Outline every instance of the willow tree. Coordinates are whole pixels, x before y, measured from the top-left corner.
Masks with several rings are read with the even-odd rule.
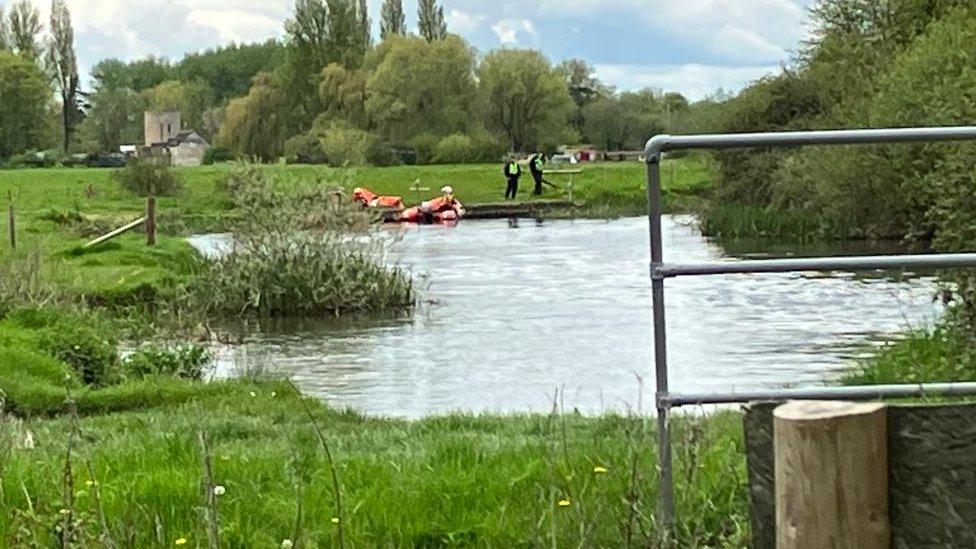
[[[60,94],[62,109],[62,144],[64,152],[68,151],[75,128],[82,118],[78,103],[80,91],[77,61],[74,49],[74,36],[70,12],[64,0],[52,0],[50,23],[51,33],[51,40],[48,52],[48,64],[54,75],[58,90]]]
[[[406,28],[406,17],[404,12],[402,0],[385,0],[382,7],[380,28],[381,36],[384,40],[390,36],[395,35],[405,35],[407,31]]]
[[[437,0],[420,0],[418,11],[419,19],[418,23],[420,35],[429,42],[446,39],[448,33],[442,6],[437,5]]]
[[[554,146],[571,136],[569,122],[575,107],[569,93],[563,73],[550,65],[549,61],[538,51],[502,49],[494,51],[486,56],[478,72],[482,93],[486,100],[490,124],[506,136],[511,150],[516,152],[534,148]]]

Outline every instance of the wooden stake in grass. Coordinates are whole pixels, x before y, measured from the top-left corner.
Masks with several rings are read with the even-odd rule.
[[[212,462],[209,446],[205,433],[201,431],[198,434],[199,441],[201,448],[205,505],[203,510],[204,516],[204,521],[208,536],[209,546],[212,549],[220,549],[219,526],[219,516],[218,512],[216,486],[213,475]]]
[[[155,197],[151,196],[147,198],[146,207],[146,218],[145,227],[147,235],[147,246],[156,246],[156,232],[157,228],[156,221],[156,201]]]
[[[10,246],[12,250],[16,250],[17,243],[16,234],[16,223],[14,205],[10,204],[8,208],[8,222],[9,238]]]
[[[888,502],[888,465],[886,409],[883,403],[816,402],[800,401],[779,406],[774,413],[774,440],[777,548],[782,549],[818,549],[824,547],[860,549],[887,549],[890,545],[890,528]]]

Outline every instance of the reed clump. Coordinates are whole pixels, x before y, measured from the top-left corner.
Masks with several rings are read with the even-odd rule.
[[[193,302],[212,315],[259,316],[263,317],[340,315],[352,313],[378,313],[399,311],[413,306],[415,295],[412,277],[403,268],[388,264],[387,253],[391,239],[380,234],[371,214],[351,203],[339,188],[323,182],[292,185],[258,168],[245,165],[230,174],[221,185],[233,201],[237,215],[231,227],[231,243],[200,274],[192,284]]]

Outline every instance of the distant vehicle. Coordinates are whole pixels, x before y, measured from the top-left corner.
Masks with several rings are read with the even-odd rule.
[[[570,164],[574,165],[579,163],[575,155],[561,154],[551,156],[550,163],[554,165],[566,164]]]

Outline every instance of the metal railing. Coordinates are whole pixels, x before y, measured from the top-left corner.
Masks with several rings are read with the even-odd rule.
[[[674,492],[669,414],[672,407],[690,405],[797,399],[827,400],[838,399],[871,399],[933,395],[976,395],[976,383],[956,383],[818,388],[716,393],[673,393],[669,386],[665,307],[665,279],[683,276],[698,276],[741,273],[826,272],[838,270],[865,271],[883,269],[976,268],[976,254],[948,254],[820,258],[707,263],[686,265],[665,264],[663,259],[661,219],[662,215],[660,167],[662,154],[667,151],[698,149],[726,149],[730,148],[895,143],[976,140],[976,127],[944,127],[936,128],[874,129],[856,130],[681,136],[659,135],[648,141],[645,151],[647,167],[647,190],[649,207],[654,349],[659,460],[659,520],[669,538],[674,528]]]

